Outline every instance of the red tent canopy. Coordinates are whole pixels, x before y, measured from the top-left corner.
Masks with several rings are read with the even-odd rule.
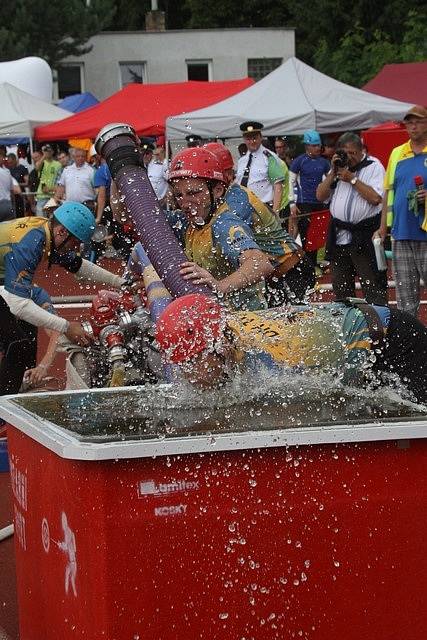
[[[427,62],[389,64],[384,66],[380,72],[362,88],[366,91],[386,97],[415,104],[427,105]]]
[[[391,151],[393,148],[406,142],[409,138],[404,124],[393,122],[387,122],[371,128],[363,132],[363,139],[364,143],[367,147],[370,154],[378,158],[386,168]]]
[[[248,88],[254,81],[248,77],[243,79],[218,82],[191,81],[180,83],[154,84],[130,84],[97,105],[79,113],[49,125],[41,126],[35,129],[35,138],[40,141],[76,138],[95,138],[102,127],[113,122],[124,122],[132,125],[139,135],[159,135],[165,132],[165,121],[167,117],[209,106]]]

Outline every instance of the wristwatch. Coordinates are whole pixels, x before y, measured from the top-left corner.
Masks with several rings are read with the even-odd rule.
[[[355,186],[355,185],[358,180],[358,179],[356,176],[354,177],[350,180],[350,184],[353,186]]]

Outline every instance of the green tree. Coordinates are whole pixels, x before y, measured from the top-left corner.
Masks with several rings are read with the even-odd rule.
[[[184,9],[190,16],[188,23],[188,28],[227,28],[250,27],[279,27],[284,25],[289,18],[290,14],[287,2],[274,0],[246,0],[243,5],[231,0],[217,0],[209,4],[204,0],[184,0],[183,5]]]
[[[390,34],[379,29],[372,32],[359,24],[347,31],[337,44],[332,45],[323,37],[314,56],[314,66],[321,71],[345,83],[357,86],[362,86],[372,78],[385,64],[407,62],[424,61],[427,56],[427,10],[413,10],[408,13],[405,20],[400,29],[399,40],[392,40]]]
[[[35,2],[24,0],[15,0],[15,2],[0,2],[0,9],[0,49],[0,61],[5,61],[27,56],[39,56],[43,58],[50,64],[52,68],[56,68],[68,55],[78,56],[90,51],[91,47],[87,45],[88,40],[110,22],[115,11],[114,0],[61,0],[60,4],[53,3],[49,0],[39,0]]]
[[[409,30],[410,15],[416,15],[420,17],[419,29],[425,31],[425,0],[390,0],[384,3],[367,0],[355,0],[352,4],[342,0],[312,0],[312,2],[297,2],[290,4],[291,22],[296,28],[296,53],[299,58],[327,73],[331,66],[327,64],[329,57],[335,55],[337,62],[342,60],[338,51],[343,45],[351,58],[349,46],[364,47],[376,43],[371,49],[372,54],[379,53],[381,37],[385,43],[384,49],[386,54],[390,44],[400,47],[405,33]],[[353,69],[357,73],[358,55],[364,55],[363,48],[354,51]],[[388,58],[385,62],[394,62]],[[380,50],[380,58],[384,57]]]
[[[126,31],[133,30],[138,31],[145,30],[145,14],[152,9],[150,0],[113,0],[115,9],[114,19],[103,29],[114,31]],[[181,29],[188,28],[188,24],[190,19],[190,15],[183,2],[175,0],[159,0],[159,9],[165,12],[166,29]]]

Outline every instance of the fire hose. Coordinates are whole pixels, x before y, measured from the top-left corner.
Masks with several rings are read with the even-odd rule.
[[[95,141],[95,147],[98,153],[104,157],[119,191],[125,198],[125,204],[133,220],[143,246],[151,263],[168,290],[175,298],[191,293],[202,293],[208,296],[213,296],[212,289],[206,286],[194,284],[180,276],[180,266],[187,258],[164,214],[160,207],[144,167],[141,164],[137,137],[132,127],[122,122],[106,125],[99,133]]]

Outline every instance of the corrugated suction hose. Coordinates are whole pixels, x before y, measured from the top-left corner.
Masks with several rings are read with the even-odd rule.
[[[148,178],[146,170],[141,165],[135,132],[128,124],[111,124],[101,130],[95,142],[96,149],[105,159],[121,195],[125,197],[125,204],[132,218],[148,257],[165,286],[175,298],[192,293],[201,293],[213,297],[213,291],[208,286],[196,285],[183,279],[179,272],[180,265],[188,259],[178,242],[164,214],[159,205],[154,191]]]

